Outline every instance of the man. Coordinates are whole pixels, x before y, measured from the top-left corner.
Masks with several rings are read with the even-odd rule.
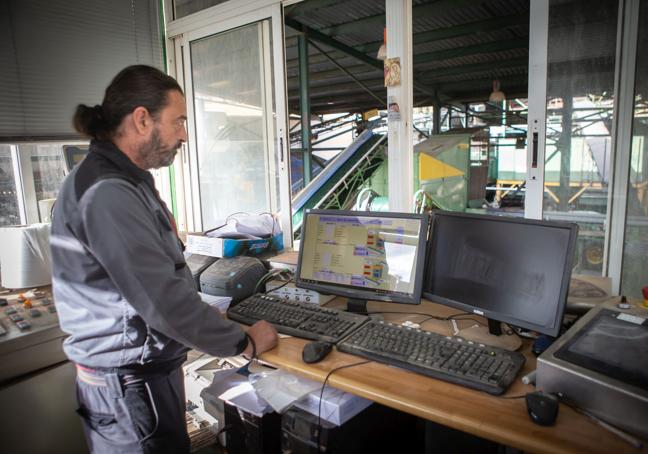
[[[148,169],[171,165],[181,143],[187,140],[185,100],[181,89],[175,80],[154,68],[139,65],[124,68],[107,87],[102,106],[89,107],[79,104],[74,119],[75,129],[92,139],[88,156],[67,177],[60,191],[54,211],[51,240],[54,296],[62,329],[70,334],[64,345],[65,354],[77,365],[77,397],[88,444],[93,453],[133,453],[190,452],[184,413],[185,402],[181,367],[189,347],[217,356],[253,355],[275,347],[277,340],[276,332],[267,322],[258,322],[245,333],[240,326],[221,317],[216,310],[201,301],[184,260],[173,218],[160,198]]]

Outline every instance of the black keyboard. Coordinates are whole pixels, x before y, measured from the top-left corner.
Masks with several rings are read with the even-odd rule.
[[[421,330],[383,322],[371,321],[361,327],[337,344],[337,350],[395,366],[431,377],[498,395],[503,393],[513,381],[525,362],[524,356],[520,353],[482,345],[456,337],[449,337]]]
[[[368,316],[344,312],[328,308],[323,308],[311,303],[287,301],[268,295],[258,294],[250,297],[229,308],[227,314],[230,319],[250,325],[260,320],[266,320],[274,326],[278,332],[303,338],[330,342],[335,343],[356,329],[368,320]]]

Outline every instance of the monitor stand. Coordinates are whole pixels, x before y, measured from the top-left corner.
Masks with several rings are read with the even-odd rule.
[[[489,334],[496,336],[498,336],[502,335],[501,322],[493,319],[487,318],[488,324]]]
[[[475,324],[460,330],[453,334],[468,340],[484,344],[489,346],[501,348],[512,351],[518,350],[523,345],[520,337],[513,333],[509,334],[502,331],[500,322],[491,321],[489,318],[489,325],[496,324],[500,329],[500,335],[493,334],[489,326]]]
[[[347,303],[347,307],[346,311],[351,313],[355,313],[365,315],[367,315],[367,300],[360,299],[348,298]]]

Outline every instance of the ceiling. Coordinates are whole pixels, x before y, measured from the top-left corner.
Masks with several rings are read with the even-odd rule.
[[[498,79],[508,98],[527,96],[528,45],[529,37],[529,0],[413,0],[414,105],[433,105],[436,101],[448,104],[487,100],[492,90],[492,79]],[[286,34],[286,51],[289,103],[291,113],[299,112],[299,71],[297,36],[304,31],[309,40],[309,83],[311,111],[317,114],[367,110],[373,108],[385,108],[386,94],[383,79],[383,63],[375,57],[382,42],[385,23],[385,0],[306,0],[285,8]]]

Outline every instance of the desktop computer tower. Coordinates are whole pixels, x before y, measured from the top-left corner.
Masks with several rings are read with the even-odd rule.
[[[321,429],[319,440],[319,451],[317,445],[318,417],[301,409],[294,407],[287,410],[283,415],[281,421],[281,451],[293,454],[344,454],[374,452],[420,452],[422,441],[417,435],[417,417],[374,403],[339,427],[322,419],[320,423]]]
[[[281,452],[281,415],[275,412],[267,413],[260,417],[248,412],[228,403],[224,403],[224,418],[225,426],[226,446],[228,454],[273,454]]]

